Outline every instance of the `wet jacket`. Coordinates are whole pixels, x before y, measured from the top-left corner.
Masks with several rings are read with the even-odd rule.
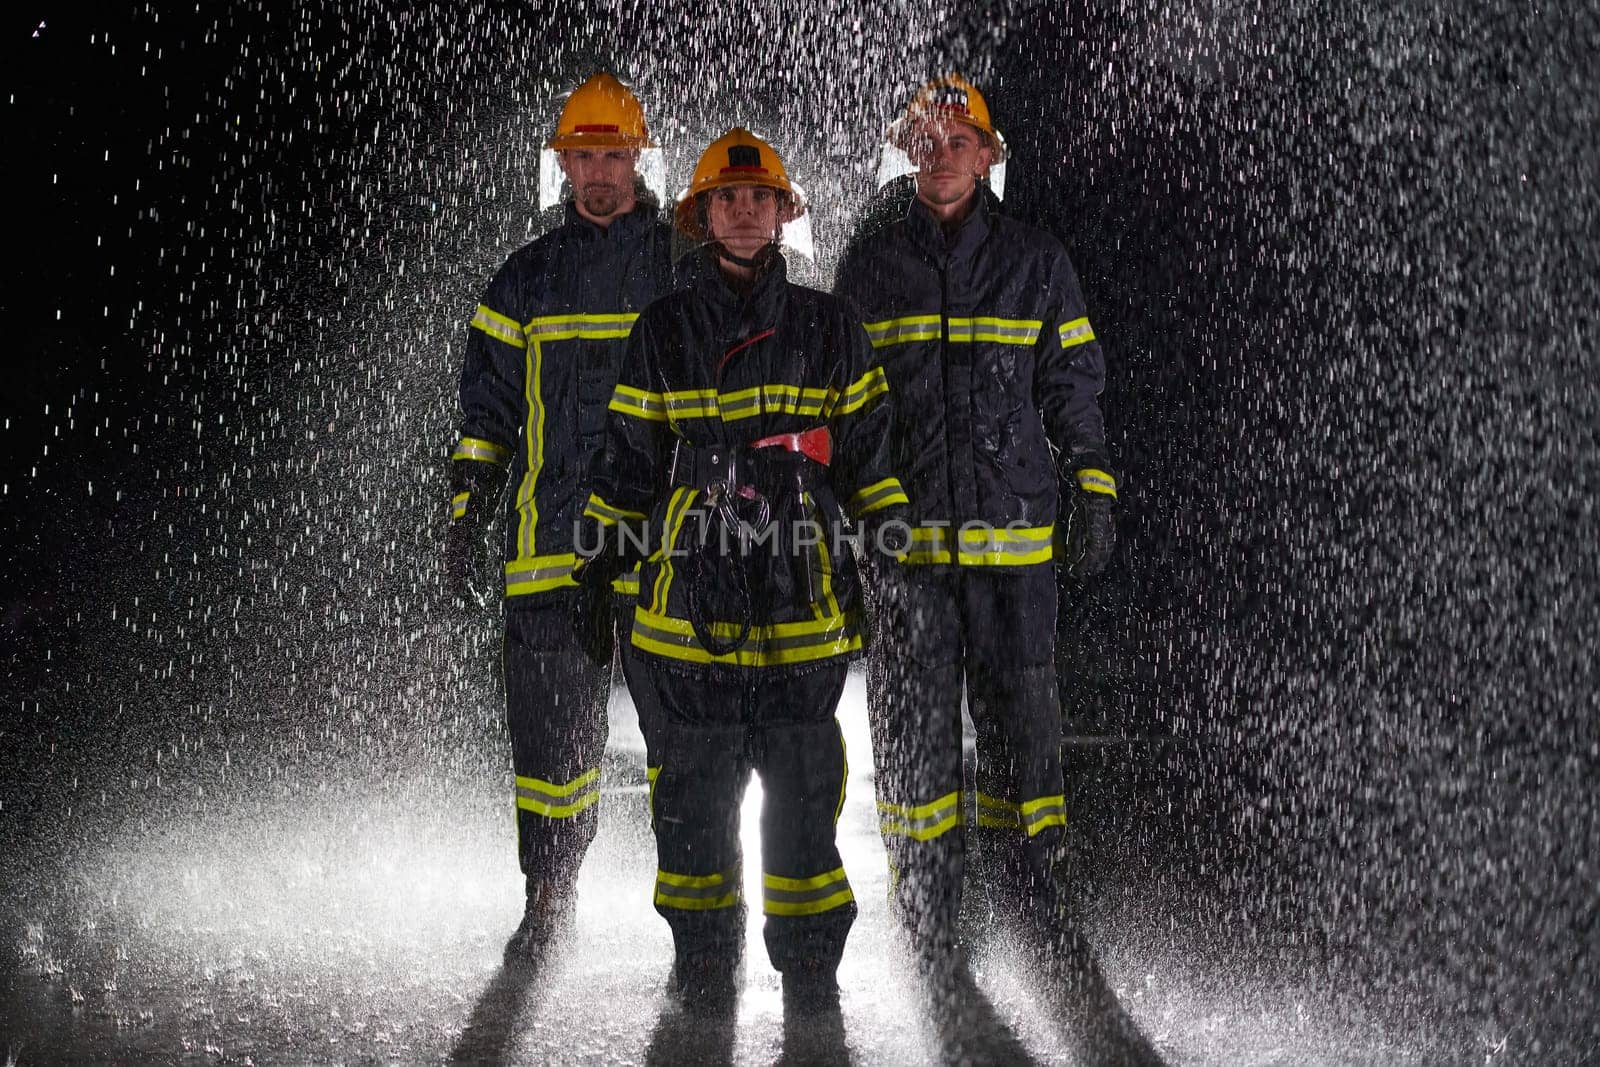
[[[505,596],[516,598],[572,587],[575,527],[583,504],[582,490],[590,457],[601,446],[607,411],[629,332],[643,307],[672,289],[671,235],[653,198],[641,197],[635,209],[602,229],[582,217],[569,201],[562,224],[513,254],[492,279],[470,323],[460,393],[462,417],[459,440],[453,453],[453,521],[488,522],[505,486]],[[636,577],[619,579],[619,588],[636,588]]]
[[[1103,452],[1105,434],[1097,399],[1104,382],[1104,361],[1086,313],[1076,274],[1061,244],[1050,235],[999,214],[987,193],[948,241],[934,217],[914,198],[902,216],[856,238],[837,271],[835,291],[855,306],[888,377],[893,402],[892,465],[904,482],[914,528],[909,564],[1007,566],[1042,564],[1051,561],[1060,469],[1071,480],[1075,457]]]
[[[796,667],[859,652],[859,583],[849,543],[839,535],[844,515],[869,524],[902,515],[906,497],[889,466],[887,384],[860,324],[842,300],[789,282],[780,257],[743,298],[728,285],[706,253],[696,252],[694,276],[687,287],[646,308],[635,327],[610,409],[605,450],[594,467],[585,515],[595,524],[595,542],[628,526],[640,529],[647,549],[631,638],[636,649],[668,661],[762,668]],[[681,474],[688,456],[720,456],[758,439],[825,427],[832,433],[832,462],[820,465],[779,449],[751,450],[741,481],[751,481],[750,496],[733,495],[739,517],[760,533],[758,510],[775,526],[774,541],[742,551],[737,540],[720,541],[723,523],[703,480]],[[705,631],[730,640],[749,622],[751,628],[741,648],[719,656],[694,633],[696,619]],[[815,545],[791,537],[796,521],[816,523]]]

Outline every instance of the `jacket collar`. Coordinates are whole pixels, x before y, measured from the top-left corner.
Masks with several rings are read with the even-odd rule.
[[[654,196],[647,191],[635,191],[636,200],[634,208],[626,214],[613,218],[607,227],[601,228],[580,214],[574,201],[570,198],[565,202],[565,224],[568,229],[586,239],[623,242],[635,240],[647,231],[658,220],[659,206]]]
[[[691,262],[685,265],[687,276],[703,298],[725,312],[764,326],[770,326],[774,320],[787,286],[786,260],[775,249],[769,264],[758,274],[748,294],[739,294],[723,275],[710,248],[701,248],[691,253]]]
[[[940,223],[922,201],[914,196],[908,206],[906,215],[911,232],[919,245],[937,260],[971,258],[987,237],[991,228],[991,194],[986,183],[980,183],[976,190],[976,201],[972,210],[953,234],[947,238]]]

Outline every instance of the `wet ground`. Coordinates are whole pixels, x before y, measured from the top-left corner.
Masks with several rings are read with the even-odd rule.
[[[521,911],[507,783],[492,773],[451,773],[420,757],[409,770],[363,776],[352,767],[297,764],[177,745],[159,762],[132,775],[122,766],[76,786],[80,809],[30,821],[27,842],[8,849],[0,903],[4,1006],[0,1010],[0,1048],[12,1063],[403,1063],[456,1061],[494,1063],[1117,1063],[1081,1023],[1069,1022],[1006,939],[975,934],[970,972],[933,991],[917,979],[887,921],[884,862],[871,807],[870,754],[859,675],[853,677],[842,711],[853,765],[840,842],[862,911],[841,969],[842,1011],[839,1019],[785,1018],[778,977],[766,963],[757,922],[750,926],[745,983],[735,1019],[720,1025],[683,1013],[663,992],[671,955],[667,928],[649,906],[655,855],[646,827],[642,749],[625,695],[615,699],[601,832],[583,872],[576,928],[541,975],[505,972],[500,952]],[[1384,1064],[1495,1061],[1475,1035],[1407,1032],[1319,979],[1308,949],[1250,945],[1219,911],[1210,923],[1194,923],[1158,880],[1134,880],[1094,907],[1086,927],[1113,993],[1170,1064]],[[745,818],[749,854],[759,794],[751,789]]]

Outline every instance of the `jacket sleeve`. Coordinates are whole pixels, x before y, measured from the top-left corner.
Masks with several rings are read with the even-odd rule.
[[[891,466],[892,407],[886,375],[876,359],[865,330],[843,303],[834,332],[839,341],[846,384],[832,404],[828,418],[834,442],[834,455],[831,467],[835,494],[851,520],[872,524],[903,517],[908,504],[906,493]]]
[[[864,279],[863,258],[857,249],[861,239],[858,235],[853,237],[837,267],[832,291],[834,295],[843,302],[857,321],[865,320],[866,310],[861,300],[865,290],[863,285]]]
[[[485,524],[494,514],[521,431],[526,352],[518,271],[510,261],[492,279],[470,321],[460,386],[461,430],[452,455],[452,519],[458,521],[468,519]]]
[[[656,372],[658,339],[648,314],[640,316],[629,336],[616,387],[609,401],[604,446],[592,457],[587,479],[590,489],[582,515],[578,541],[580,555],[615,553],[626,559],[640,559],[650,551],[648,519],[665,484],[673,434],[668,421],[665,401]]]
[[[1115,496],[1115,482],[1106,470],[1104,422],[1098,399],[1105,382],[1105,359],[1089,319],[1075,270],[1063,249],[1056,249],[1050,275],[1046,316],[1039,342],[1035,371],[1035,394],[1048,438],[1057,452],[1061,472],[1082,484],[1086,471],[1097,477],[1094,484],[1081,487]]]

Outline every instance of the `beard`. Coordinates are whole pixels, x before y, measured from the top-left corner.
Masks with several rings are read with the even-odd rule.
[[[622,191],[618,186],[604,183],[591,183],[584,186],[580,193],[583,206],[589,214],[599,217],[607,217],[616,213],[621,206],[623,198]]]

